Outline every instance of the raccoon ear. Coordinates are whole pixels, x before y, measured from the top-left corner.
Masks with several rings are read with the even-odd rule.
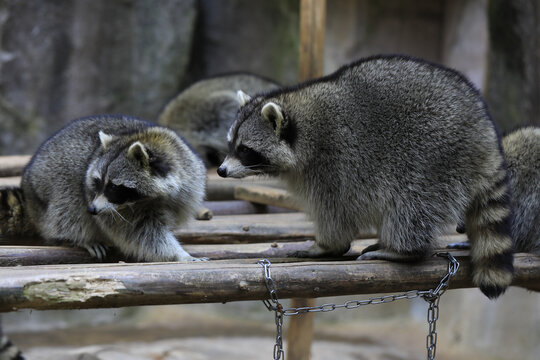
[[[98,133],[101,144],[104,149],[107,149],[108,145],[116,138],[114,136],[107,134],[102,131],[98,131],[100,132]]]
[[[136,141],[129,147],[128,152],[128,157],[136,160],[144,166],[149,165],[149,156],[147,151],[145,147],[141,142],[137,141]]]
[[[237,98],[240,105],[240,106],[244,106],[247,102],[251,100],[251,97],[245,93],[241,90],[238,90],[237,93]]]
[[[261,113],[262,117],[267,121],[271,123],[277,135],[280,136],[282,132],[284,125],[284,117],[281,109],[276,103],[270,102],[263,106]]]

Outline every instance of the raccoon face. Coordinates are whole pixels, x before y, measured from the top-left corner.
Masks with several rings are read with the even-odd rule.
[[[164,159],[158,159],[149,148],[139,141],[127,145],[111,143],[111,136],[100,133],[102,146],[100,155],[90,164],[86,176],[86,190],[88,202],[88,211],[94,215],[106,210],[114,211],[126,205],[132,205],[142,201],[152,199],[179,191],[176,179],[169,176],[171,168]]]
[[[243,93],[239,91],[239,99],[242,103],[250,101],[241,108],[237,118],[231,127],[228,134],[228,143],[229,149],[228,154],[218,170],[218,174],[223,177],[241,178],[250,175],[262,174],[275,175],[290,170],[294,165],[294,159],[293,148],[296,135],[296,128],[293,122],[277,103],[256,98],[252,100]]]

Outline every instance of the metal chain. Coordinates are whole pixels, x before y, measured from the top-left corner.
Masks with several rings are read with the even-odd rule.
[[[355,309],[365,305],[389,303],[397,300],[410,299],[421,297],[429,304],[427,313],[428,333],[426,340],[427,358],[429,360],[435,359],[437,336],[436,325],[439,315],[439,304],[440,298],[448,288],[450,279],[456,274],[459,268],[459,263],[450,253],[446,252],[435,253],[434,256],[447,258],[448,262],[448,271],[435,288],[430,290],[413,290],[400,294],[388,295],[361,300],[351,300],[341,304],[330,303],[311,307],[290,308],[284,309],[278,300],[276,286],[270,274],[270,268],[271,264],[269,260],[265,259],[257,261],[259,265],[263,266],[264,272],[265,283],[270,295],[270,300],[262,300],[268,310],[275,312],[275,320],[277,329],[276,342],[274,346],[273,360],[284,359],[284,354],[282,342],[282,336],[283,316],[292,316],[305,313],[316,312],[326,312],[333,311],[337,309]]]
[[[270,268],[271,264],[269,260],[265,259],[257,261],[262,267],[263,265],[265,283],[270,295],[270,299],[263,300],[264,304],[269,311],[275,311],[276,339],[273,351],[273,359],[276,360],[285,359],[283,348],[282,330],[283,320],[283,308],[278,299],[277,294],[275,283],[271,277],[270,272]]]

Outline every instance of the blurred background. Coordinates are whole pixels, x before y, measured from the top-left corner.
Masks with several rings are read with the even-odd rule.
[[[32,154],[39,144],[71,119],[99,113],[122,113],[153,120],[167,101],[188,85],[201,78],[233,71],[248,71],[268,77],[285,85],[296,83],[298,76],[299,0],[0,0],[0,155]],[[327,4],[324,64],[325,75],[354,59],[380,53],[404,53],[444,64],[463,72],[484,94],[493,118],[503,133],[524,124],[540,124],[540,4],[537,0],[330,0]],[[3,315],[5,331],[35,359],[43,355],[43,347],[68,346],[75,347],[132,342],[180,348],[185,352],[166,359],[246,358],[270,358],[273,344],[274,318],[259,301],[242,303],[171,306],[82,311],[21,311]],[[449,291],[441,301],[438,358],[513,359],[537,359],[540,352],[540,295],[512,287],[505,296],[495,302],[487,301],[477,289]],[[425,302],[419,300],[317,315],[315,319],[315,340],[312,359],[417,359],[425,356]],[[111,351],[110,359],[138,359],[132,354],[122,358],[112,345],[101,352]],[[343,301],[348,299],[319,299],[317,303]],[[168,339],[183,339],[181,343],[168,343]],[[62,358],[59,354],[41,358]]]

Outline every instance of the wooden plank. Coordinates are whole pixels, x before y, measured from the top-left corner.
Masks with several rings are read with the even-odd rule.
[[[184,244],[183,247],[191,254],[197,257],[205,257],[215,260],[234,260],[256,258],[277,258],[282,259],[299,250],[305,250],[312,245],[313,240],[288,242],[276,241],[271,242],[248,244],[202,244]],[[0,247],[0,267],[23,265],[25,266],[34,265],[65,264],[90,263],[97,262],[85,250],[77,248],[54,246],[26,246],[4,245]],[[350,250],[341,258],[354,259],[359,256],[364,248],[377,242],[373,239],[359,239],[352,242]],[[465,241],[467,237],[463,235],[443,236],[441,243],[445,244]],[[124,257],[110,248],[108,257],[105,262],[127,261]]]
[[[218,261],[209,262],[179,263],[115,264],[92,264],[9,267],[0,269],[0,311],[5,312],[23,308],[42,309],[68,309],[99,308],[146,305],[222,302],[267,299],[268,295],[261,266],[255,263],[249,264],[226,263]],[[271,275],[277,287],[277,294],[280,299],[295,297],[311,298],[343,295],[404,292],[413,289],[424,290],[434,288],[447,271],[447,260],[440,258],[430,258],[418,264],[393,263],[382,261],[346,261],[283,263],[274,263],[271,267]],[[537,284],[540,280],[540,257],[528,254],[517,254],[515,258],[515,273],[514,286]],[[450,284],[451,288],[472,288],[469,257],[456,254],[460,268]]]
[[[20,176],[16,176],[12,177],[0,177],[0,187],[16,187],[20,186],[20,180],[21,180]]]
[[[304,210],[294,199],[289,191],[282,189],[254,185],[236,186],[234,193],[235,199],[249,201],[255,203],[280,207],[300,211]]]
[[[24,168],[32,156],[29,155],[16,155],[12,156],[0,156],[0,177],[11,177],[20,176]]]
[[[265,241],[286,240],[294,240],[310,238],[314,238],[314,232],[313,223],[307,220],[306,215],[301,213],[286,213],[282,214],[258,214],[227,216],[229,215],[215,216],[211,221],[192,221],[185,226],[177,229],[174,231],[179,240],[184,243],[207,243],[211,244],[224,243],[244,243]]]
[[[258,258],[284,258],[298,250],[306,250],[314,241],[276,242],[236,245],[227,244],[213,245],[183,245],[186,251],[197,257],[205,257],[215,260],[224,260]],[[87,251],[79,248],[52,246],[21,246],[5,245],[0,247],[0,267],[23,265],[25,266],[36,265],[95,263],[96,259],[91,257]],[[357,240],[352,243],[350,251],[346,254],[346,258],[354,259],[359,256],[362,250],[376,241],[374,238],[370,240]],[[125,259],[118,253],[111,249],[106,262],[117,262]]]

